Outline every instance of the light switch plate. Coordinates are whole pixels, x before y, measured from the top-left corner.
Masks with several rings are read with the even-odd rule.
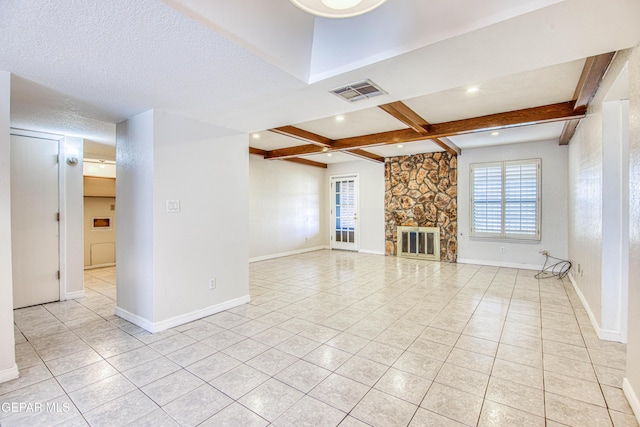
[[[169,213],[179,213],[180,211],[180,200],[166,200],[166,212]]]

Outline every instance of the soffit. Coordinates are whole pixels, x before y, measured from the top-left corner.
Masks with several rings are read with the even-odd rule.
[[[294,76],[308,82],[315,82],[457,36],[555,4],[565,0],[521,0],[517,2],[510,0],[447,0],[416,1],[412,0],[394,0],[367,14],[347,19],[330,19],[311,16],[295,7],[287,0],[244,0],[240,2],[212,2],[208,0],[162,0],[168,5],[228,38]]]

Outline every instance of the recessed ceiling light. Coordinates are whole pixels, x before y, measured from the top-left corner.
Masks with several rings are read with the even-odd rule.
[[[469,94],[476,93],[480,90],[479,87],[474,86],[472,87],[467,88],[466,93]]]
[[[252,133],[252,138],[255,139],[260,139],[260,134],[258,133],[254,133],[253,135]]]
[[[328,153],[327,156],[330,157],[332,156],[332,153]]]
[[[326,152],[330,149],[327,147],[323,147],[322,150],[322,152]]]
[[[404,146],[402,144],[398,144],[397,147],[397,148],[401,148]]]
[[[329,18],[347,18],[363,14],[369,12],[383,4],[387,0],[289,0],[296,6],[306,12],[317,16]]]
[[[499,134],[499,132],[497,131],[495,131],[490,134],[493,136],[498,136]]]
[[[335,120],[339,122],[343,121],[345,120],[345,116],[343,115],[339,115],[335,117]]]

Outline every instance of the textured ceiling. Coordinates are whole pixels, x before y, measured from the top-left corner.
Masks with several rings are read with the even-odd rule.
[[[116,123],[148,109],[161,109],[240,132],[252,132],[293,123],[332,135],[342,132],[328,118],[341,114],[370,115],[356,111],[403,99],[432,122],[492,110],[503,111],[514,106],[563,97],[575,88],[575,75],[585,57],[637,45],[640,38],[636,17],[640,15],[640,3],[636,0],[528,0],[515,3],[504,0],[440,0],[428,3],[421,0],[392,0],[376,13],[339,22],[310,18],[285,0],[248,0],[241,2],[212,2],[208,0],[111,0],[107,1],[3,0],[0,4],[0,69],[12,72],[12,126],[87,137],[95,142],[114,143]],[[369,77],[390,94],[352,105],[326,92],[330,89]],[[488,88],[473,102],[456,95],[462,87],[486,82]],[[350,130],[379,129],[396,124],[372,115],[368,127],[363,118]],[[370,43],[358,55],[345,53],[346,45],[358,47],[355,39]],[[320,65],[319,58],[327,55],[338,63]],[[536,85],[542,75],[545,84]],[[518,95],[524,87],[529,93]],[[348,27],[335,32],[336,26]]]
[[[305,84],[187,17],[156,0],[121,0],[76,2],[7,0],[0,3],[0,69],[8,70],[21,78],[14,81],[18,91],[24,94],[23,83],[31,82],[64,95],[60,102],[69,106],[70,114],[60,125],[74,127],[100,112],[101,119],[115,123],[152,108],[172,110],[190,116],[203,118],[218,111],[234,108],[257,97],[269,95],[279,91],[303,88]],[[22,114],[12,115],[12,122],[19,126],[28,121],[27,116],[57,110],[49,105],[41,105],[38,95],[30,99],[11,99]]]

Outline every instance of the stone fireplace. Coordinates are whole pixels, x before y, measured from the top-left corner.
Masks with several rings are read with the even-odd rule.
[[[387,158],[385,165],[385,250],[387,255],[397,255],[398,251],[397,226],[423,227],[438,227],[440,231],[440,259],[444,261],[455,262],[457,258],[457,158],[446,152],[439,152]]]

